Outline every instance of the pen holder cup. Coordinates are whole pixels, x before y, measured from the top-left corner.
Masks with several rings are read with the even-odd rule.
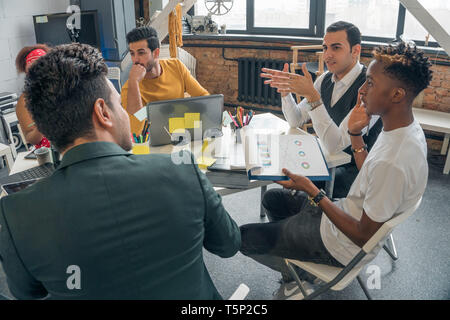
[[[142,143],[134,143],[132,149],[132,153],[136,155],[139,154],[148,154],[150,153],[150,149],[149,142],[146,142]]]
[[[237,128],[233,130],[234,140],[235,138],[235,143],[242,143],[241,138],[241,128]]]

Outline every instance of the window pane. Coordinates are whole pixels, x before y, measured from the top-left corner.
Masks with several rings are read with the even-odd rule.
[[[363,36],[381,37],[388,38],[395,38],[399,8],[399,4],[398,0],[328,0],[326,3],[326,15],[325,28],[331,24],[338,21],[345,21],[350,22],[357,26],[361,32]]]
[[[284,28],[309,29],[309,22],[310,0],[254,0],[254,26],[257,27],[280,28]]]
[[[220,12],[222,13],[226,11],[225,7],[227,8],[231,7],[228,13],[221,15],[212,15],[212,20],[217,23],[220,30],[220,26],[225,24],[227,30],[246,30],[246,0],[235,0],[231,6],[231,1],[227,1],[225,0],[223,6],[220,6]],[[212,11],[219,10],[218,6],[214,6],[214,1],[208,0],[198,0],[195,4],[195,15],[201,15],[205,16],[209,13],[208,9],[209,7]]]
[[[426,10],[440,23],[444,30],[449,31],[450,29],[450,2],[447,0],[440,0],[428,1],[420,0],[419,2],[423,5]],[[414,16],[407,11],[405,18],[404,38],[412,40],[419,40],[424,41],[428,33],[424,27],[420,24]],[[428,41],[436,41],[431,35]]]

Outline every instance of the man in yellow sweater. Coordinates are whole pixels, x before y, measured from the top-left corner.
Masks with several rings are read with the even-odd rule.
[[[122,104],[125,109],[129,114],[131,130],[132,133],[141,134],[143,129],[144,121],[140,121],[133,115],[148,103],[155,101],[183,98],[186,91],[191,96],[200,96],[209,95],[208,91],[202,87],[190,73],[186,66],[179,59],[159,59],[160,49],[160,45],[157,33],[155,29],[151,27],[141,27],[134,29],[128,33],[126,37],[133,64],[130,71],[128,80],[124,85],[121,92]]]

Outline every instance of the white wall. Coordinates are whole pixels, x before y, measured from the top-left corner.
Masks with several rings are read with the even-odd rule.
[[[0,92],[7,91],[21,93],[23,88],[24,75],[18,75],[15,68],[15,59],[18,52],[25,46],[31,45],[36,43],[32,16],[36,15],[65,12],[70,2],[69,0],[0,0]]]

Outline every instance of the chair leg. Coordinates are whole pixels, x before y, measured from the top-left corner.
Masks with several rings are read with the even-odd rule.
[[[308,295],[305,290],[303,286],[303,285],[296,272],[290,263],[285,261],[286,264],[291,274],[298,285],[305,299]]]
[[[390,234],[389,238],[388,238],[385,245],[383,245],[383,249],[388,253],[391,258],[395,261],[399,259],[392,234]],[[386,244],[389,243],[390,243],[390,247],[392,248],[392,251]]]
[[[261,186],[261,190],[260,195],[261,193],[260,211],[260,217],[262,218],[266,216],[265,209],[263,205],[262,204],[262,200],[264,195],[267,190],[267,185],[263,186]]]
[[[357,279],[368,300],[372,300],[372,298],[369,293],[367,288],[361,279],[359,275],[358,274]]]

